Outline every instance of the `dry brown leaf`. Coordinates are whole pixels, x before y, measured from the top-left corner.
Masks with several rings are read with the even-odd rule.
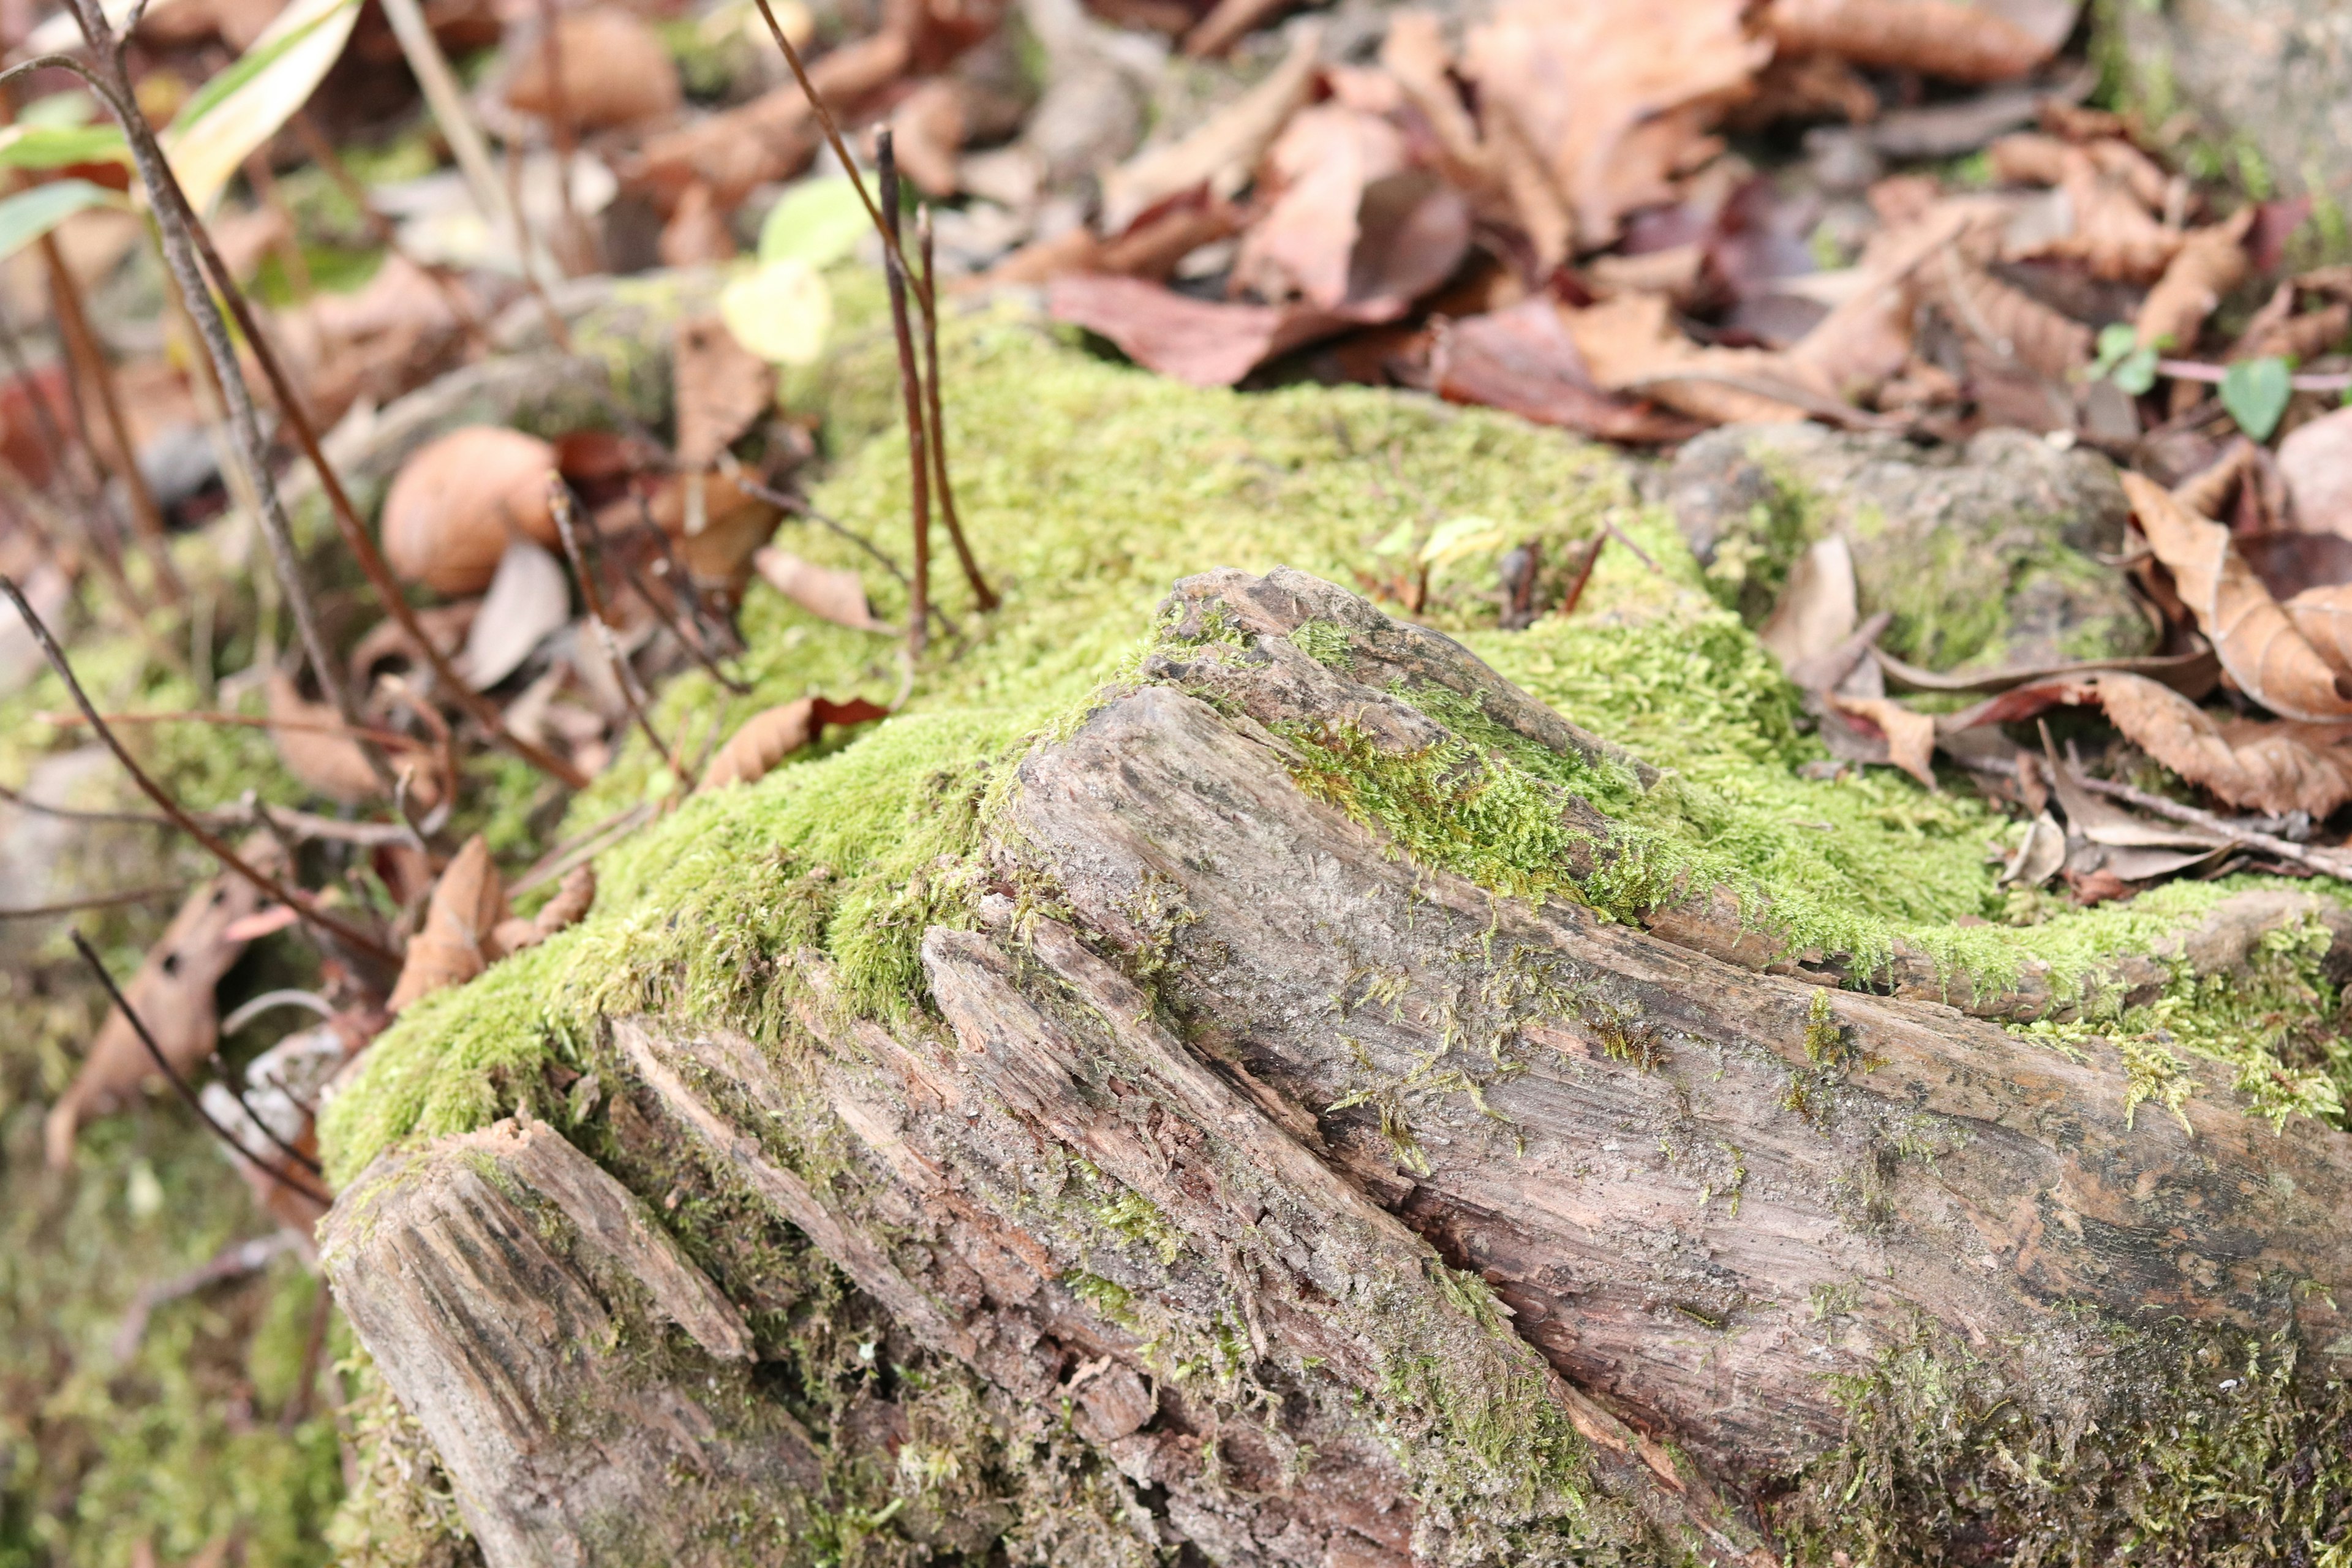
[[[687,185],[656,239],[656,255],[665,267],[678,268],[715,265],[733,259],[740,252],[726,215],[708,184],[697,180]]]
[[[1490,156],[1451,76],[1454,61],[1444,41],[1443,19],[1429,11],[1407,11],[1395,14],[1381,49],[1381,62],[1429,123],[1460,184],[1475,186],[1491,178]]]
[[[2240,436],[2213,462],[2170,488],[2174,497],[2193,514],[2218,521],[2256,455],[2252,442]]]
[[[2168,347],[2184,353],[2192,348],[2203,323],[2224,295],[2245,277],[2249,266],[2242,244],[2256,212],[2249,205],[2221,224],[2191,231],[2142,304],[2136,321],[2136,342],[2142,347]]]
[[[887,710],[861,698],[839,704],[822,698],[805,698],[764,710],[746,721],[714,755],[696,793],[706,793],[735,784],[749,784],[762,778],[786,756],[811,742],[825,724],[852,725],[887,716]]]
[[[1997,182],[2004,184],[2034,184],[2055,186],[2064,179],[2069,142],[2045,133],[2021,132],[1996,138],[1985,150],[1990,171]]]
[[[2134,193],[2129,182],[2106,173],[2086,151],[2070,146],[2063,153],[2064,171],[2061,184],[2072,209],[2072,230],[2042,246],[2036,254],[2081,262],[2099,278],[2147,283],[2161,276],[2183,249],[2189,236],[2157,220]]]
[[[1235,194],[1295,110],[1307,101],[1315,81],[1323,28],[1312,21],[1293,30],[1286,57],[1258,84],[1181,141],[1148,150],[1102,176],[1102,224],[1105,232],[1120,231],[1159,203],[1202,185],[1220,197]]]
[[[593,904],[597,883],[592,865],[581,864],[565,875],[556,894],[531,918],[512,917],[499,921],[493,931],[495,946],[502,955],[509,955],[544,942],[547,938],[582,920]]]
[[[1911,710],[1898,701],[1885,698],[1853,697],[1830,693],[1825,698],[1831,707],[1850,719],[1862,721],[1886,742],[1889,761],[1932,791],[1937,787],[1931,766],[1937,731],[1933,717]]]
[[[2063,381],[2092,363],[2095,336],[2089,328],[1980,269],[1956,265],[1928,269],[1925,275],[1926,293],[1942,303],[1954,321],[1990,347],[2049,380]]]
[[[1327,309],[1338,307],[1349,295],[1350,262],[1359,237],[1359,214],[1368,185],[1405,167],[1402,136],[1389,121],[1332,102],[1297,112],[1270,148],[1266,162],[1269,188],[1277,192],[1265,213],[1244,234],[1234,266],[1233,281],[1267,301],[1278,303],[1299,298]]]
[[[1673,5],[1630,7],[1602,0],[1503,0],[1490,20],[1472,28],[1465,38],[1462,73],[1476,84],[1486,143],[1496,146],[1507,127],[1539,156],[1543,174],[1573,220],[1575,246],[1595,250],[1613,240],[1625,212],[1672,199],[1672,177],[1688,166],[1721,110],[1751,91],[1753,77],[1770,56],[1769,43],[1750,37],[1742,20],[1742,0],[1690,0]]]
[[[173,1068],[185,1076],[215,1048],[218,1021],[214,988],[247,946],[229,930],[259,911],[265,898],[246,878],[225,871],[191,893],[122,992]],[[45,1128],[46,1156],[51,1168],[60,1169],[69,1163],[79,1125],[110,1110],[155,1073],[152,1058],[121,1010],[110,1009],[73,1081],[48,1113]],[[282,873],[286,860],[273,840],[257,834],[239,847],[240,854],[260,868]]]
[[[958,190],[958,158],[970,130],[962,87],[952,78],[940,77],[921,82],[893,110],[890,120],[894,154],[900,169],[925,195],[944,200]]]
[[[1763,29],[1779,48],[1791,54],[1826,53],[1868,67],[1910,70],[1965,82],[1990,82],[2022,76],[2048,57],[2053,47],[1988,8],[1940,0],[1775,0],[1760,19]]]
[[[1780,597],[1757,632],[1758,638],[1788,671],[1822,658],[1853,633],[1859,623],[1858,586],[1850,548],[1843,537],[1832,533],[1810,545],[1792,565]]]
[[[2118,731],[2182,778],[2207,788],[2229,805],[2274,815],[2305,810],[2316,821],[2352,798],[2352,750],[2344,749],[2347,727],[2240,720],[2225,727],[2185,697],[2156,682],[2111,671],[2093,680],[2099,702]]]
[[[529,539],[515,539],[508,547],[456,663],[457,673],[476,690],[488,690],[520,668],[541,641],[570,620],[572,580],[563,565],[551,552]]]
[[[450,595],[479,593],[489,582],[511,536],[517,531],[551,548],[559,542],[547,499],[547,478],[556,468],[556,451],[550,444],[519,431],[478,425],[458,428],[419,449],[402,466],[386,496],[380,528],[384,553],[398,576]]]
[[[2288,433],[2280,444],[2275,459],[2290,496],[2293,527],[2305,533],[2325,533],[2352,539],[2352,408],[2338,408],[2302,425]]]
[[[2168,491],[2139,474],[2126,471],[2119,476],[2152,552],[2170,572],[2179,596],[2196,618],[2226,670],[2250,698],[2282,716],[2315,722],[2352,717],[2352,680],[2340,680],[2232,546],[2228,529],[2195,515]]]
[[[666,475],[652,489],[642,511],[634,499],[618,501],[598,512],[598,526],[612,534],[637,526],[647,516],[671,538],[683,564],[696,581],[709,584],[728,583],[739,587],[749,572],[751,554],[771,538],[782,511],[775,504],[745,489],[736,477],[715,471],[697,476]],[[689,482],[701,491],[702,511],[699,530],[687,504]]]
[[[483,835],[476,834],[459,849],[436,884],[421,930],[410,940],[400,975],[386,1008],[394,1014],[426,994],[471,980],[499,956],[493,933],[507,912],[502,883]]]
[[[822,567],[774,546],[763,546],[753,553],[752,568],[763,581],[803,609],[824,619],[856,629],[894,634],[898,628],[874,616],[860,576],[853,571]]]
[[[303,699],[291,675],[273,668],[266,680],[265,690],[268,718],[280,724],[301,727],[274,728],[270,733],[282,763],[294,777],[317,793],[343,805],[358,805],[383,795],[383,785],[358,742],[347,733],[325,732],[341,726],[341,716],[332,705]],[[419,784],[427,775],[420,773]]]
[[[537,37],[522,42],[504,94],[509,107],[545,119],[561,110],[567,121],[582,128],[597,129],[640,124],[676,113],[682,97],[677,65],[651,26],[626,9],[600,6],[562,16],[556,26],[561,95],[551,91],[546,50]]]
[[[1768,351],[1699,346],[1690,342],[1673,322],[1670,301],[1662,297],[1623,294],[1580,310],[1562,311],[1562,318],[1596,384],[1607,390],[1634,392],[1696,418],[1715,422],[1795,422],[1807,416],[1803,405],[1773,396],[1774,390],[1784,387],[1789,396],[1834,403],[1835,392],[1816,371]]]
[[[772,405],[777,379],[774,367],[742,346],[716,314],[681,321],[676,331],[673,375],[677,413],[677,460],[683,468],[697,470],[706,468]]]
[[[1430,388],[1447,401],[1500,408],[1526,419],[1615,441],[1647,445],[1679,440],[1697,432],[1697,425],[1643,403],[1602,393],[1595,388],[1549,296],[1535,295],[1504,310],[1456,321],[1438,321],[1433,328],[1429,364]]]
[[[2284,601],[2282,605],[2294,627],[2337,674],[2352,678],[2352,584],[2338,584],[2308,589]]]

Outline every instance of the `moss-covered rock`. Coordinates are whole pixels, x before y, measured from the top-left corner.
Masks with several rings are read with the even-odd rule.
[[[1672,509],[1715,594],[1753,626],[1769,612],[1801,548],[1826,534],[1843,534],[1852,549],[1864,616],[1885,609],[1894,616],[1883,646],[1905,659],[1936,669],[2041,664],[2148,651],[2156,633],[2117,572],[2095,558],[2119,550],[2129,509],[2107,460],[2084,449],[2060,450],[2025,431],[1990,430],[1958,448],[1920,448],[1891,435],[1840,433],[1813,424],[1727,426],[1691,441],[1677,457],[1668,479]]]

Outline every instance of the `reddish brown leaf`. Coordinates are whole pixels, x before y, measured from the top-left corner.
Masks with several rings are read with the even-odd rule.
[[[597,883],[592,865],[582,864],[566,874],[557,892],[532,918],[513,917],[500,921],[493,930],[495,946],[501,954],[511,954],[544,942],[550,936],[581,921],[593,904]]]
[[[705,468],[772,405],[776,376],[775,368],[741,346],[716,314],[679,322],[675,338],[674,384],[677,413],[677,460],[690,471]]]
[[[1937,786],[1931,764],[1937,729],[1934,718],[1912,710],[1892,699],[1842,696],[1832,692],[1826,700],[1832,708],[1885,741],[1891,763],[1933,791]]]
[[[2154,555],[2170,571],[2180,598],[2195,616],[2223,665],[2247,695],[2282,716],[2317,722],[2352,717],[2352,680],[2342,683],[2231,546],[2228,529],[2194,515],[2168,490],[2135,472],[2125,471],[2120,478]]]
[[[664,267],[678,268],[716,265],[733,259],[740,252],[728,219],[709,185],[698,180],[688,184],[656,239],[656,253]]]
[[[1391,320],[1402,313],[1402,301],[1370,312],[1329,311],[1305,305],[1273,306],[1212,302],[1197,300],[1139,279],[1072,274],[1054,279],[1047,290],[1048,309],[1053,318],[1101,334],[1139,364],[1198,386],[1234,385],[1262,362],[1360,321]]]
[[[549,444],[513,429],[481,426],[462,427],[418,449],[402,467],[386,495],[380,528],[384,553],[397,575],[450,595],[479,593],[489,583],[509,538],[517,531],[551,549],[559,540],[547,502],[546,481],[556,466],[556,451]]]
[[[1405,167],[1402,134],[1384,119],[1332,102],[1302,110],[1295,115],[1269,151],[1267,163],[1276,197],[1262,216],[1245,232],[1234,267],[1234,282],[1272,303],[1298,298],[1326,309],[1338,308],[1349,295],[1349,264],[1359,237],[1358,216],[1368,185]]]
[[[2184,779],[2205,787],[2231,805],[2277,815],[2301,810],[2322,819],[2352,797],[2352,751],[2342,744],[2352,732],[2347,726],[2237,721],[2224,727],[2190,700],[2156,683],[2127,675],[2109,674],[2095,678],[2096,695],[2110,721],[2130,740]]]
[[[2352,584],[2338,584],[2312,588],[2285,599],[2282,605],[2294,627],[2338,675],[2352,676]]]
[[[218,1020],[214,988],[246,949],[247,941],[230,932],[259,910],[265,897],[242,876],[224,872],[191,893],[123,990],[126,998],[166,1058],[184,1076],[200,1065],[215,1047]],[[45,1126],[46,1156],[52,1169],[69,1163],[78,1127],[91,1117],[111,1110],[154,1073],[152,1059],[121,1009],[110,1011],[72,1083],[51,1109]],[[273,840],[258,834],[239,847],[239,854],[264,869],[283,873],[285,858]]]
[[[2277,464],[2290,495],[2293,526],[2303,532],[2352,538],[2352,408],[2338,408],[2296,427],[2286,435],[2277,450]]]
[[[2184,353],[2193,347],[2203,323],[2225,294],[2245,277],[2248,264],[2242,243],[2253,218],[2253,208],[2246,207],[2221,223],[2189,233],[2141,306],[2136,321],[2137,342],[2143,347],[2168,345]]]
[[[1499,408],[1535,422],[1633,445],[1684,440],[1702,426],[1646,404],[1602,393],[1593,386],[1574,344],[1549,299],[1537,295],[1500,311],[1437,325],[1431,348],[1431,388],[1449,401]]]
[[[422,929],[410,941],[399,978],[387,1006],[394,1014],[425,995],[472,979],[499,956],[493,933],[506,913],[502,881],[483,836],[478,833],[462,847],[436,884]]]
[[[812,742],[825,724],[854,725],[887,716],[888,710],[861,698],[839,704],[824,698],[804,698],[764,710],[745,722],[712,759],[696,793],[707,793],[734,784],[750,784],[764,776],[786,756]]]

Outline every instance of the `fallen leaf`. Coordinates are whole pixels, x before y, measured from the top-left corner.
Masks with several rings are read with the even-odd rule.
[[[1638,393],[1694,417],[1716,423],[1796,421],[1806,417],[1808,406],[1837,403],[1832,390],[1787,356],[1764,351],[1698,346],[1674,324],[1670,302],[1662,296],[1625,294],[1561,315],[1596,384],[1605,389]]]
[[[1549,298],[1535,295],[1503,310],[1435,325],[1430,357],[1431,389],[1447,401],[1496,407],[1536,423],[1630,444],[1660,444],[1685,439],[1701,426],[1643,403],[1601,392],[1592,384],[1571,338]]]
[[[2248,206],[2220,224],[2190,232],[2141,305],[2134,326],[2138,345],[2187,352],[2192,348],[2203,324],[2222,298],[2244,278],[2249,268],[2242,243],[2255,214]]]
[[[963,89],[954,78],[940,77],[920,83],[893,110],[890,120],[894,152],[899,169],[924,195],[941,199],[954,195],[958,188],[958,156],[969,132]]]
[[[505,915],[504,888],[484,837],[478,833],[467,841],[436,883],[422,928],[409,942],[403,966],[386,1009],[395,1014],[425,995],[474,978],[499,956],[492,933]]]
[[[1316,78],[1324,26],[1310,21],[1292,29],[1287,54],[1265,79],[1181,140],[1147,150],[1102,176],[1101,227],[1106,232],[1120,232],[1160,202],[1198,187],[1206,187],[1213,195],[1231,196],[1239,191],[1270,143],[1308,96]]]
[[[1997,886],[2041,887],[2057,875],[2063,866],[2067,855],[2065,832],[2047,810],[2041,811],[2029,825],[2027,835],[1997,879]]]
[[[1269,150],[1264,176],[1276,193],[1269,206],[1244,234],[1234,265],[1233,282],[1271,303],[1300,298],[1327,309],[1337,307],[1349,295],[1349,264],[1359,236],[1358,215],[1368,184],[1405,167],[1402,136],[1387,120],[1334,102],[1306,109],[1294,116]]]
[[[763,546],[752,553],[752,567],[759,576],[779,593],[809,612],[831,622],[861,630],[895,634],[898,628],[874,616],[859,574],[848,570],[822,567],[773,546]]]
[[[331,703],[309,701],[300,695],[292,676],[273,668],[266,679],[265,693],[269,719],[292,727],[272,729],[272,740],[288,772],[310,789],[341,805],[357,805],[381,796],[383,787],[358,742],[346,733],[328,732],[341,729],[341,715]]]
[[[1832,692],[1825,698],[1830,706],[1848,718],[1863,721],[1886,741],[1890,762],[1932,791],[1937,788],[1931,765],[1937,731],[1934,717],[1915,711],[1892,699],[1846,696]]]
[[[401,468],[386,495],[380,529],[385,556],[398,576],[450,595],[478,593],[489,584],[510,539],[519,535],[552,547],[559,538],[548,506],[546,484],[558,458],[551,445],[519,431],[488,426],[463,426],[418,449]]]
[[[712,266],[732,260],[739,251],[727,216],[709,185],[699,181],[688,183],[656,239],[656,250],[662,266],[676,268]]]
[[[529,37],[511,47],[515,66],[503,93],[509,107],[546,120],[560,110],[571,124],[585,130],[644,124],[676,113],[682,97],[677,67],[654,29],[631,12],[615,7],[597,6],[560,16],[555,40],[561,94],[551,91],[543,40]]]
[[[2190,236],[2158,221],[2133,189],[2131,178],[2108,173],[2086,150],[2068,147],[2061,156],[2064,171],[2061,184],[2073,218],[2068,231],[2032,251],[2012,246],[2012,258],[2031,253],[2079,261],[2097,278],[2145,283],[2158,278],[2179,256]]]
[[[705,468],[772,405],[777,375],[770,363],[742,347],[719,317],[705,316],[680,322],[676,330],[673,373],[677,412],[676,461],[688,469]]]
[[[1986,6],[1955,4],[1948,0],[1774,0],[1760,19],[1767,36],[1785,53],[1828,53],[1862,66],[1914,71],[1965,82],[1994,82],[2023,75],[2049,56],[2062,38],[2046,41]]]
[[[1402,313],[1402,301],[1391,301],[1376,310],[1328,310],[1303,304],[1283,306],[1227,303],[1198,300],[1143,279],[1103,275],[1078,274],[1055,277],[1047,287],[1047,308],[1053,319],[1083,327],[1109,340],[1139,364],[1198,386],[1231,386],[1263,362],[1355,324],[1394,319]]]
[[[509,955],[542,942],[549,937],[583,919],[593,904],[597,883],[592,865],[581,864],[565,875],[556,894],[530,919],[517,917],[500,921],[494,931],[495,944],[502,954]]]
[[[2194,616],[2225,668],[2250,698],[2284,717],[2319,721],[2352,717],[2352,680],[2336,676],[2231,546],[2228,529],[2194,515],[2167,490],[2139,474],[2124,470],[2120,479],[2152,552],[2170,571],[2179,597]]]
[[[2122,674],[2107,674],[2093,681],[2101,706],[2118,731],[2182,778],[2204,787],[2230,805],[2276,816],[2300,810],[2322,820],[2352,797],[2352,750],[2341,745],[2352,737],[2347,726],[2238,721],[2225,727],[2185,697],[2154,682]]]
[[[347,662],[356,680],[370,687],[387,664],[400,662],[411,669],[422,669],[429,661],[398,620],[388,616],[364,634],[352,650]],[[420,627],[445,658],[455,658],[465,645],[481,602],[476,598],[447,605],[419,607],[415,613]]]
[[[122,992],[173,1068],[185,1076],[215,1049],[219,1025],[214,988],[246,949],[246,942],[229,935],[230,928],[257,913],[266,897],[242,876],[225,872],[198,888],[184,903]],[[48,1113],[45,1127],[46,1157],[52,1170],[69,1163],[78,1127],[93,1116],[110,1110],[154,1073],[152,1059],[122,1011],[110,1009],[74,1079]],[[280,873],[286,868],[283,852],[266,836],[255,835],[239,847],[240,854],[260,868]]]
[[[2352,538],[2352,408],[2338,408],[2297,426],[2282,440],[2275,455],[2291,499],[2291,521],[2296,531]]]
[[[2311,588],[2284,599],[2282,605],[2294,627],[2339,675],[2352,676],[2352,585],[2339,584]]]
[[[715,471],[697,476],[666,475],[653,489],[642,513],[633,501],[618,503],[598,520],[603,527],[608,515],[614,531],[635,525],[646,513],[674,542],[689,575],[700,583],[735,583],[750,569],[751,557],[771,538],[782,511],[775,504],[744,489],[736,477]],[[700,527],[688,503],[689,483],[700,491]]]
[[[743,723],[712,758],[696,792],[708,793],[731,784],[752,783],[766,775],[782,759],[813,741],[825,724],[852,725],[887,716],[887,710],[861,698],[839,704],[822,698],[804,698],[763,710]]]
[[[571,615],[571,583],[566,571],[551,552],[529,539],[518,537],[508,543],[457,663],[457,673],[476,690],[487,690],[517,670],[546,637],[567,623]]]
[[[854,184],[845,176],[828,175],[802,180],[786,189],[762,222],[756,257],[762,266],[790,259],[818,272],[850,255],[859,240],[872,231],[871,220]]]
[[[1758,639],[1780,663],[1784,670],[1791,670],[1826,656],[1854,631],[1859,621],[1858,586],[1850,549],[1843,536],[1831,534],[1809,545],[1792,565],[1780,597],[1757,632]]]
[[[744,350],[776,365],[808,365],[817,361],[833,328],[831,293],[822,276],[808,262],[791,257],[762,264],[726,284],[719,296],[719,314],[728,331]]]
[[[2196,651],[2179,655],[2126,657],[1950,674],[1936,672],[1912,666],[1874,647],[1872,654],[1891,685],[1903,690],[1952,693],[1999,693],[2039,683],[2073,681],[2102,671],[2116,670],[2147,677],[2192,698],[2202,697],[2216,685],[2221,668],[2210,647],[2201,646]]]
[[[1541,174],[1572,218],[1575,247],[1594,250],[1615,239],[1623,214],[1672,198],[1671,174],[1689,165],[1720,110],[1750,91],[1752,77],[1771,55],[1769,43],[1750,37],[1743,23],[1741,0],[1686,0],[1682,5],[1630,7],[1600,0],[1503,0],[1491,19],[1470,29],[1465,41],[1462,72],[1477,86],[1481,119],[1489,144],[1514,134],[1538,156]],[[1540,241],[1538,256],[1558,260]]]

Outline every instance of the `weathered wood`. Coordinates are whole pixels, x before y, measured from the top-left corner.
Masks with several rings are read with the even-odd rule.
[[[1776,1563],[1769,1498],[1846,1433],[1834,1384],[1919,1345],[1953,1346],[2021,1412],[2085,1432],[2129,1415],[2113,1360],[2116,1332],[2164,1324],[2292,1335],[2324,1378],[2352,1347],[2334,1289],[2352,1282],[2352,1139],[2302,1120],[2273,1132],[2208,1064],[2182,1116],[2131,1103],[2126,1064],[2099,1040],[2069,1057],[1924,994],[1931,981],[1898,964],[1884,996],[1823,987],[1833,956],[1789,964],[1717,889],[1693,889],[1637,929],[1566,901],[1534,907],[1405,858],[1294,782],[1308,729],[1341,723],[1386,757],[1423,758],[1454,733],[1399,692],[1438,688],[1521,739],[1647,780],[1634,763],[1495,678],[1465,652],[1311,578],[1214,573],[1180,585],[1175,627],[1130,687],[1024,760],[988,853],[973,930],[929,930],[920,950],[933,1023],[887,1029],[841,1006],[820,954],[793,959],[798,1029],[778,1047],[638,1017],[612,1020],[605,1051],[646,1124],[805,1237],[939,1364],[966,1367],[1011,1408],[1063,1408],[1104,1469],[1127,1479],[1127,1542],[1237,1563],[1566,1563],[1600,1540],[1653,1558]],[[549,1250],[522,1215],[580,1208],[592,1189],[539,1126],[461,1139],[362,1182],[330,1222],[333,1276],[361,1335],[459,1478],[491,1564],[624,1561],[522,1473],[596,1475],[595,1493],[664,1508],[667,1539],[696,1539],[692,1500],[662,1503],[646,1478],[676,1461],[789,1498],[806,1476],[781,1459],[760,1474],[710,1429],[646,1421],[649,1454],[611,1446],[592,1467],[557,1434],[556,1408],[692,1402],[734,1345],[715,1308],[668,1307],[705,1349],[649,1373],[556,1354],[541,1321],[620,1322],[593,1252],[665,1303],[698,1300],[633,1210],[592,1204],[571,1251]],[[2323,900],[2265,894],[2237,900],[2181,947],[2190,962],[2226,964],[2278,923],[2344,917]],[[1607,818],[1563,795],[1589,871],[1616,851]],[[1955,996],[1997,1017],[2048,1008],[2042,993]],[[1312,657],[1291,634],[1314,620],[1344,635]],[[488,1150],[535,1198],[474,1173]]]

